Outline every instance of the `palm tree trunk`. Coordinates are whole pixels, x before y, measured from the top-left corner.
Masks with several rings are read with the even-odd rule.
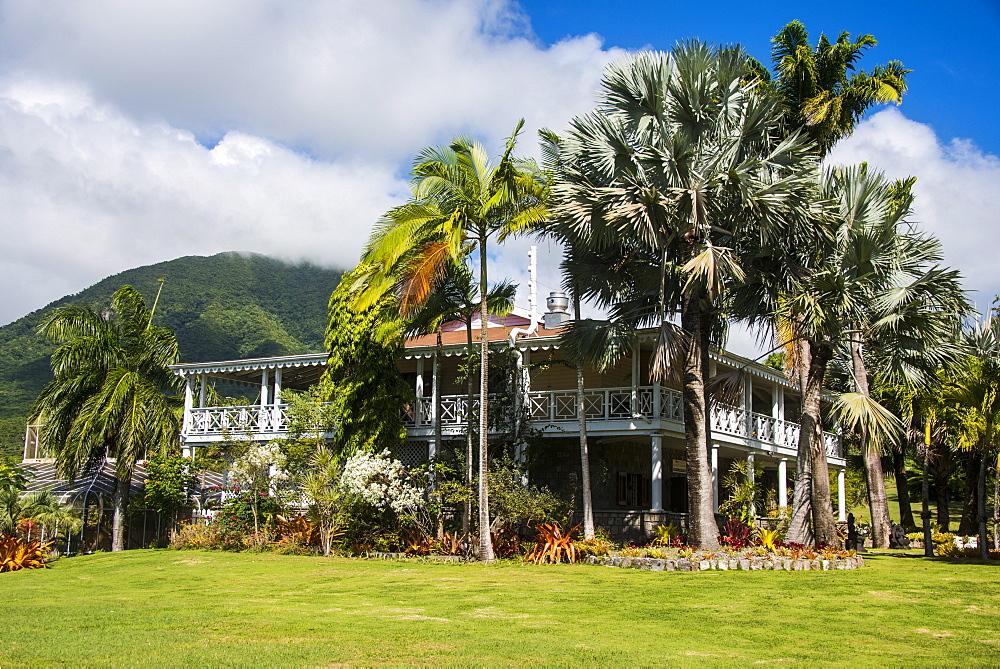
[[[473,466],[474,456],[473,404],[474,400],[474,381],[472,373],[473,351],[472,318],[466,323],[467,341],[467,351],[469,370],[467,381],[466,426],[466,483],[471,490],[474,480],[474,470]],[[471,522],[472,504],[470,499],[463,504],[462,533],[467,537],[471,530]]]
[[[987,444],[983,444],[983,451],[980,463],[977,479],[977,495],[978,499],[977,512],[980,555],[983,560],[989,560],[989,546],[987,532],[986,497],[986,483],[988,463]],[[987,428],[985,432],[988,435],[992,433],[990,422],[987,419]]]
[[[797,453],[795,486],[793,494],[792,511],[786,536],[788,541],[803,544],[813,544],[814,538],[810,523],[812,512],[811,492],[812,488],[812,460],[808,436],[800,426],[800,432]],[[809,377],[808,362],[811,358],[809,342],[803,339],[799,343],[801,364],[806,366],[799,375],[799,387],[804,409],[804,401]]]
[[[131,475],[130,470],[124,478],[116,473],[115,480],[115,490],[113,498],[112,546],[112,552],[124,551],[124,542],[126,513]]]
[[[494,554],[490,529],[488,479],[488,360],[489,352],[488,329],[487,284],[487,252],[485,235],[481,234],[478,241],[480,260],[480,334],[481,338],[480,351],[480,403],[479,426],[479,503],[480,559],[484,562],[494,562]]]
[[[681,319],[682,327],[689,337],[684,366],[683,397],[687,468],[689,519],[688,543],[706,549],[718,548],[718,527],[714,518],[712,480],[709,461],[709,445],[710,439],[706,382],[708,365],[709,331],[698,295],[684,297]]]
[[[577,384],[577,401],[578,423],[581,459],[581,475],[583,518],[583,533],[585,541],[594,538],[594,523],[589,461],[589,457],[585,400],[584,368],[582,359],[577,362],[576,368]],[[578,292],[574,290],[574,303],[575,317],[579,322],[581,311],[580,300]]]
[[[900,512],[900,524],[907,528],[915,526],[915,519],[913,513],[905,467],[905,454],[901,448],[894,451],[892,457],[893,472],[896,486]]]
[[[862,430],[861,445],[864,461],[872,523],[872,539],[874,548],[888,548],[891,529],[891,521],[889,515],[884,474],[880,455],[872,448],[867,433]],[[870,395],[870,390],[867,370],[861,352],[860,341],[855,340],[851,342],[851,350],[854,378],[858,392],[866,396]]]
[[[443,445],[443,433],[441,420],[442,402],[440,390],[441,362],[443,355],[443,347],[442,326],[438,326],[437,330],[435,355],[432,374],[432,392],[434,399],[434,427],[435,449],[435,459],[439,458]],[[444,517],[443,508],[438,512],[437,535],[439,540],[444,536]],[[432,461],[432,473],[431,483],[433,488],[437,487],[436,473],[433,468],[436,463]]]
[[[932,443],[933,470],[937,523],[941,528],[941,532],[950,532],[950,494],[949,487],[951,451],[942,443]]]
[[[978,507],[978,474],[983,456],[978,452],[967,452],[964,459],[965,481],[963,500],[963,511],[958,532],[963,536],[969,536],[977,533],[977,524],[976,519]]]
[[[816,542],[827,545],[836,545],[838,541],[834,520],[825,442],[823,436],[821,409],[822,390],[827,364],[832,355],[828,347],[810,342],[811,353],[809,375],[803,409],[801,429],[806,435],[810,444],[812,471],[811,500],[813,511],[813,526]]]

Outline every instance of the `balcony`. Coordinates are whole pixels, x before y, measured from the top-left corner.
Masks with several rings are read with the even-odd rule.
[[[588,389],[583,393],[587,422],[657,420],[683,424],[682,392],[660,386],[642,386],[634,390],[630,387],[616,388]],[[800,424],[748,411],[740,407],[715,402],[711,408],[712,431],[793,450],[797,449]],[[540,426],[574,422],[578,421],[577,404],[577,392],[573,390],[530,391],[527,396],[528,412],[532,421]],[[465,425],[467,395],[448,395],[441,398],[442,426],[453,428]],[[403,422],[410,428],[428,428],[433,426],[433,403],[431,398],[423,397],[403,411]],[[832,433],[824,433],[827,456],[842,458],[839,436]],[[473,411],[478,410],[478,398],[473,397]]]

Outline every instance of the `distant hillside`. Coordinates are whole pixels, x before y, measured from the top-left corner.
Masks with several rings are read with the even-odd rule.
[[[151,307],[160,278],[166,279],[154,321],[173,330],[179,341],[182,362],[191,362],[318,352],[322,349],[329,297],[339,280],[341,272],[304,264],[295,265],[258,255],[224,253],[209,257],[191,256],[126,271],[107,278],[75,295],[67,296],[0,329],[0,457],[20,457],[25,419],[31,404],[50,377],[49,358],[55,346],[36,335],[36,327],[43,313],[64,304],[85,304],[97,309],[107,306],[114,291],[127,283],[142,292]]]

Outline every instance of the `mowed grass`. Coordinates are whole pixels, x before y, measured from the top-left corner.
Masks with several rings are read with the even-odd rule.
[[[352,664],[549,665],[668,665],[782,663],[888,665],[997,665],[1000,661],[1000,566],[873,555],[859,571],[662,573],[580,565],[537,567],[510,563],[492,566],[224,553],[139,550],[63,559],[52,569],[0,574],[0,666],[81,665],[259,666]]]

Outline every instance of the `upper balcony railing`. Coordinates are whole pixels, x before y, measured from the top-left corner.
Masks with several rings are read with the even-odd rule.
[[[640,386],[633,391],[632,387],[588,389],[583,393],[587,420],[592,422],[642,420],[661,420],[683,423],[683,404],[681,391],[659,386]],[[217,437],[238,439],[287,432],[287,405],[239,406],[191,408],[184,429],[185,437]],[[711,408],[712,431],[792,449],[798,447],[799,424],[748,411],[740,407],[714,402]],[[557,424],[577,421],[577,392],[573,390],[530,391],[526,396],[528,415],[535,424]],[[422,397],[402,408],[402,419],[408,428],[429,428],[434,425],[434,404],[431,397]],[[447,395],[441,397],[441,425],[450,428],[462,426],[466,423],[468,397],[464,395]],[[827,455],[842,458],[839,438],[836,434],[824,433]],[[478,412],[479,399],[474,395],[472,410]]]
[[[682,392],[660,386],[641,386],[634,390],[630,387],[618,388],[588,389],[583,393],[587,421],[602,421],[644,419],[657,419],[683,423]],[[712,430],[718,432],[793,449],[797,448],[800,424],[748,411],[740,407],[715,402],[711,408]],[[533,422],[554,424],[578,421],[577,392],[573,390],[530,391],[527,396],[528,414]],[[403,410],[403,419],[408,428],[433,427],[433,401],[425,396]],[[448,395],[441,398],[442,425],[450,427],[465,425],[467,395]],[[824,432],[827,455],[841,458],[839,435]],[[473,396],[473,411],[478,410],[479,399]]]

